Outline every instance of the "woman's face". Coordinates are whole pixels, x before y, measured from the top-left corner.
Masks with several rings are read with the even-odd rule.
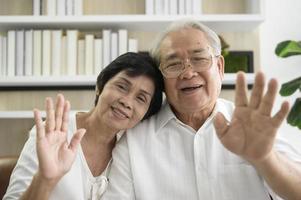
[[[96,108],[100,118],[107,126],[117,131],[131,128],[135,126],[139,122],[140,122],[148,110],[151,101],[154,93],[155,87],[153,81],[148,76],[140,75],[135,77],[131,77],[126,74],[125,71],[121,71],[107,82],[104,87],[100,95]]]

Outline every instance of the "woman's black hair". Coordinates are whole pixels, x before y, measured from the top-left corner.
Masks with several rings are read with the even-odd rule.
[[[154,94],[151,100],[149,108],[142,120],[146,119],[154,114],[158,112],[161,107],[162,103],[162,95],[164,84],[162,75],[156,63],[150,56],[148,53],[141,52],[137,53],[130,52],[123,54],[118,57],[102,70],[98,76],[96,85],[98,90],[98,94],[96,96],[95,103],[95,107],[99,97],[106,83],[112,78],[120,72],[123,71],[129,76],[134,77],[138,76],[143,75],[148,77],[154,82],[155,88]]]

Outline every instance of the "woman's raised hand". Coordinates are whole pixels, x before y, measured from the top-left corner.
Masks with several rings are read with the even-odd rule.
[[[45,102],[46,106],[46,119],[45,124],[42,120],[41,115],[39,110],[34,109],[34,115],[36,127],[37,137],[36,142],[37,154],[39,162],[39,175],[46,180],[54,182],[58,182],[62,176],[64,176],[70,169],[74,161],[76,155],[76,151],[85,132],[85,129],[80,129],[75,132],[69,144],[67,138],[68,133],[69,113],[70,107],[70,103],[63,98],[65,97],[61,94],[58,94],[55,107],[52,99],[47,97]]]

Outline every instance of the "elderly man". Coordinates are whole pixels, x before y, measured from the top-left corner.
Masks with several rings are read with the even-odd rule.
[[[278,128],[287,114],[289,107],[287,102],[283,103],[280,109],[275,115],[270,116],[277,91],[277,82],[273,78],[268,84],[268,92],[264,93],[265,80],[262,72],[256,75],[254,87],[250,99],[247,98],[246,80],[242,72],[237,75],[235,105],[225,100],[219,98],[224,71],[224,60],[221,54],[220,42],[216,34],[207,27],[195,21],[178,21],[173,24],[161,35],[152,51],[153,55],[160,64],[160,69],[164,77],[165,91],[167,100],[160,112],[149,120],[145,121],[126,133],[113,152],[113,164],[111,170],[109,188],[102,199],[175,200],[194,200],[198,199],[211,200],[259,200],[280,199],[301,200],[301,161],[300,157],[289,144],[276,136]]]

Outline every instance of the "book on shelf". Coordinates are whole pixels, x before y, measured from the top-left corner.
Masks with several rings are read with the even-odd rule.
[[[103,40],[101,39],[95,39],[94,42],[94,71],[93,69],[94,73],[95,74],[99,74],[100,72],[103,68],[103,57],[102,59],[103,54],[102,50]]]
[[[170,7],[169,10],[169,14],[174,15],[176,15],[178,12],[178,4],[179,6],[178,1],[175,1],[169,4]]]
[[[47,15],[49,16],[53,16],[57,15],[56,8],[57,8],[56,4],[57,4],[56,0],[47,0]],[[61,0],[57,0],[59,1]]]
[[[70,75],[76,75],[77,61],[77,46],[78,34],[78,30],[67,30],[67,63],[66,61],[67,67],[67,74]]]
[[[66,14],[66,0],[57,0],[56,7],[56,12],[58,16],[65,16]]]
[[[145,0],[145,14],[148,15],[153,15],[154,13],[154,0]]]
[[[8,56],[7,63],[7,76],[15,76],[15,69],[16,51],[16,31],[12,30],[9,30],[8,32],[7,39],[8,37],[7,46],[8,51],[7,54],[7,58]]]
[[[51,73],[51,31],[49,30],[43,30],[42,33],[42,75],[45,76],[49,76]]]
[[[202,0],[192,0],[192,14],[201,14],[202,12]]]
[[[73,15],[73,9],[74,11],[73,6],[73,0],[66,0],[66,15],[69,16]]]
[[[185,0],[186,5],[185,8],[185,14],[189,14],[188,15],[192,14],[192,0]]]
[[[2,57],[2,75],[7,76],[7,37],[3,36],[5,37],[2,37],[2,55],[1,53]]]
[[[173,13],[170,14],[175,14],[184,15],[185,13],[185,0],[178,0],[178,13],[176,8],[175,10],[173,7]]]
[[[61,40],[61,71],[60,69],[61,75],[67,75],[67,36],[63,36]]]
[[[79,40],[78,41],[77,62],[77,74],[82,75],[86,74],[85,73],[85,40],[81,39]]]
[[[3,76],[4,76],[4,68],[3,70],[4,67],[2,61],[3,57],[2,59],[3,55],[2,56],[3,47],[3,36],[0,35],[0,77]]]
[[[33,64],[33,30],[26,30],[25,33],[25,52],[24,71],[24,75],[26,76],[30,76],[34,73],[32,72],[33,70],[32,68]]]
[[[42,31],[40,30],[34,30],[33,33],[33,75],[35,76],[39,76],[43,73],[41,73],[42,67]]]
[[[75,16],[79,16],[83,15],[83,0],[74,0],[74,9],[73,13]]]
[[[36,16],[40,16],[42,12],[42,4],[41,0],[33,0],[33,15]]]
[[[128,52],[138,52],[138,40],[136,39],[130,38],[129,41],[129,45]]]
[[[105,29],[102,31],[103,45],[103,66],[106,67],[110,62],[111,54],[110,56],[111,50],[110,52],[111,46],[110,48],[111,42],[111,30]]]
[[[163,0],[154,0],[155,4],[155,12],[153,12],[157,15],[162,15],[164,11],[163,6]]]
[[[170,13],[170,0],[163,0],[163,14],[165,15],[169,15]]]
[[[114,32],[108,29],[102,30],[102,38],[95,38],[100,33],[88,33],[84,35],[84,39],[79,40],[79,30],[32,30],[11,30],[7,32],[7,42],[4,42],[4,35],[0,39],[0,75],[11,76],[57,76],[66,75],[70,76],[81,75],[92,75],[97,74],[106,66],[120,55],[129,51],[134,52],[138,52],[138,39],[128,38],[128,31],[124,29],[120,29]]]
[[[54,30],[52,31],[51,32],[51,38],[52,42],[51,51],[51,74],[57,76],[61,75],[61,65],[62,47],[61,49],[62,41],[62,30]]]
[[[24,74],[24,52],[25,50],[24,45],[25,47],[24,40],[24,30],[19,30],[17,31],[16,32],[16,70],[15,75],[18,76],[23,76]]]
[[[117,58],[118,54],[118,37],[117,33],[113,32],[112,34],[111,32],[111,55],[110,62]]]
[[[128,50],[128,33],[126,29],[119,29],[118,32],[118,45],[119,43],[118,50],[118,55],[120,55],[126,53]]]
[[[94,35],[92,34],[86,34],[85,37],[85,75],[91,75],[93,74],[94,64]]]

